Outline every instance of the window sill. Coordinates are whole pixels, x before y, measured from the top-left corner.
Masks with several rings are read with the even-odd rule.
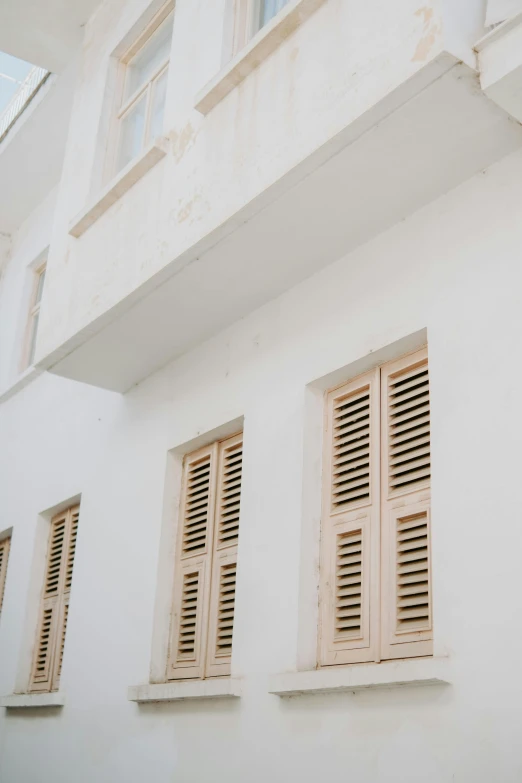
[[[29,384],[37,377],[43,373],[44,371],[33,365],[31,365],[20,374],[13,383],[3,389],[0,393],[0,404],[6,401]]]
[[[159,137],[150,144],[139,157],[132,161],[108,184],[97,198],[75,217],[69,227],[69,234],[78,238],[89,228],[137,182],[168,153],[168,139],[164,137]]]
[[[333,667],[310,671],[277,674],[269,682],[269,693],[283,697],[342,692],[353,692],[368,689],[387,689],[410,686],[450,685],[448,658],[420,658],[401,661],[393,661],[381,663],[361,664]]]
[[[239,698],[241,694],[240,680],[231,678],[214,678],[216,679],[182,681],[156,684],[147,684],[128,687],[128,700],[139,703],[170,702],[174,701],[225,698]]]
[[[12,694],[2,697],[0,706],[10,709],[29,708],[58,707],[63,707],[65,703],[65,694],[62,692],[53,692],[49,693]]]
[[[206,115],[224,98],[234,89],[270,55],[323,4],[326,0],[292,0],[266,25],[249,41],[249,42],[198,94],[195,107],[200,113]]]

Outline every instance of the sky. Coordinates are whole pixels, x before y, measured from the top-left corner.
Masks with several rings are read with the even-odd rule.
[[[31,64],[7,54],[0,52],[0,114],[2,113],[12,96],[18,88],[21,81],[22,81],[33,66]]]

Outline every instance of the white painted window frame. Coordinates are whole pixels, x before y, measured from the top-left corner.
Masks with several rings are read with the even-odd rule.
[[[33,326],[35,319],[39,316],[43,294],[44,281],[39,300],[37,298],[40,280],[43,274],[45,274],[47,265],[47,259],[45,256],[35,267],[30,270],[33,278],[32,282],[30,303],[23,343],[20,371],[24,371],[34,364],[34,352],[32,349],[33,342],[32,340]],[[36,343],[38,328],[34,336],[35,346]]]
[[[168,0],[159,10],[132,43],[119,58],[116,78],[113,117],[109,133],[108,156],[105,181],[109,181],[120,173],[116,170],[121,134],[122,122],[142,97],[146,95],[145,123],[141,149],[134,159],[138,159],[153,139],[149,139],[150,119],[153,91],[156,84],[164,73],[168,71],[170,60],[170,54],[160,63],[151,76],[150,79],[125,100],[124,93],[129,64],[140,52],[159,29],[174,13],[175,0]]]
[[[233,55],[237,54],[262,28],[259,22],[262,0],[235,0],[234,7]],[[275,20],[284,9],[281,9],[273,18]]]

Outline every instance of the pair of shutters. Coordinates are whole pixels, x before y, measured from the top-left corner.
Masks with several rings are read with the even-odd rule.
[[[242,433],[221,442],[201,449],[185,458],[183,478],[180,521],[176,557],[173,618],[168,669],[168,679],[197,678],[228,675],[230,671],[234,617],[237,554],[239,528],[242,470]]]
[[[31,677],[30,692],[58,690],[62,665],[66,632],[79,518],[79,506],[76,506],[52,518],[42,599],[41,603],[35,651]]]
[[[432,622],[430,556],[430,410],[427,349],[387,364],[327,394],[322,540],[320,662],[329,665],[427,655],[432,653]]]
[[[5,585],[7,570],[10,547],[10,537],[1,540],[0,543],[0,613],[2,608]]]

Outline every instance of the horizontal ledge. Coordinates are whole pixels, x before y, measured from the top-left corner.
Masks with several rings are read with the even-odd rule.
[[[65,694],[61,692],[45,693],[11,694],[1,698],[0,706],[11,709],[30,708],[55,707],[62,707],[65,703]]]
[[[91,226],[162,158],[168,153],[168,139],[164,137],[158,137],[148,146],[140,156],[130,162],[106,187],[98,196],[95,201],[90,204],[75,217],[69,227],[69,234],[78,238]]]
[[[197,95],[195,107],[200,113],[206,115],[270,55],[302,24],[323,4],[326,0],[291,0],[277,15],[254,36],[248,43]]]
[[[231,678],[215,678],[217,679],[183,681],[155,684],[147,684],[128,687],[128,700],[139,703],[148,703],[189,700],[227,698],[239,698],[241,694],[240,680]]]
[[[473,48],[476,52],[480,52],[488,46],[502,38],[522,23],[522,12],[519,12],[509,19],[503,22],[498,25],[476,42]]]
[[[426,658],[379,663],[346,665],[302,672],[283,673],[273,676],[269,684],[269,693],[283,697],[296,696],[300,695],[358,691],[368,689],[387,689],[408,686],[429,686],[450,684],[448,677],[448,658]]]

